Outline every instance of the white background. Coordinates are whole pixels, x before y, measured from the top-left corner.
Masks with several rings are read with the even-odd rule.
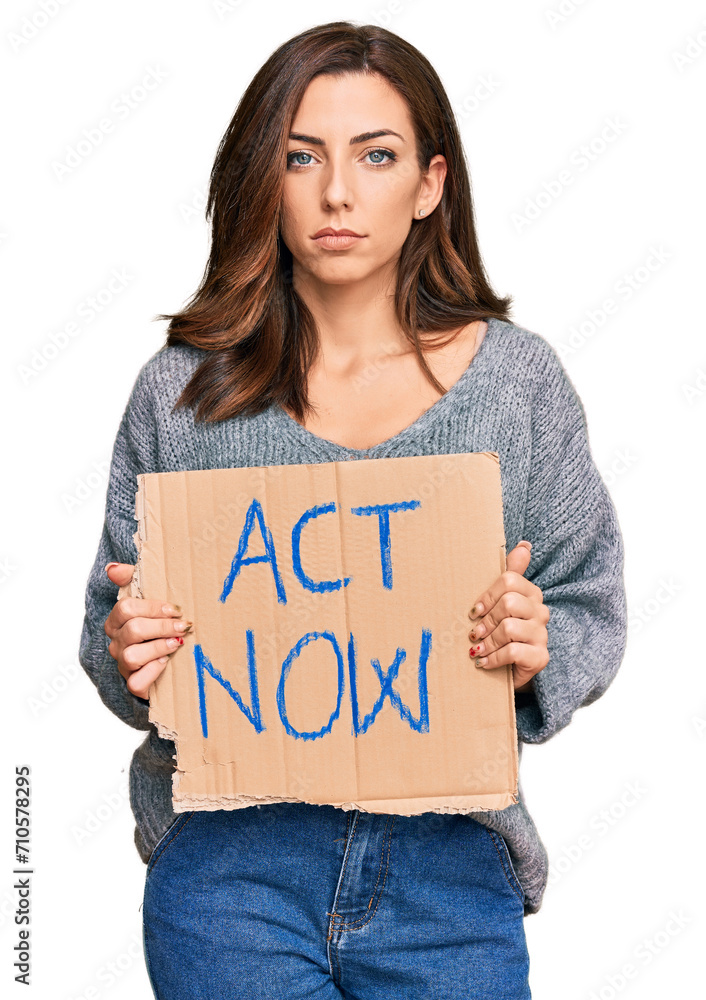
[[[546,745],[525,747],[522,777],[526,800],[549,853],[553,873],[540,912],[525,919],[535,1000],[695,995],[703,970],[703,784],[706,714],[700,623],[703,615],[702,478],[706,375],[703,308],[704,104],[706,81],[706,7],[691,0],[550,2],[453,3],[448,0],[274,3],[165,0],[5,2],[0,15],[3,156],[0,258],[4,280],[4,533],[0,552],[6,688],[0,843],[0,975],[15,997],[28,994],[12,981],[14,926],[12,799],[15,764],[30,764],[33,784],[33,998],[151,999],[140,942],[144,866],[136,853],[126,784],[130,757],[143,736],[105,709],[77,661],[85,585],[103,525],[107,465],[119,421],[138,370],[163,342],[166,325],[152,317],[181,308],[200,280],[209,244],[202,203],[217,144],[247,83],[274,48],[306,27],[336,19],[384,24],[420,48],[438,70],[456,110],[470,164],[481,246],[493,287],[514,296],[513,319],[555,345],[586,407],[593,455],[612,493],[625,539],[630,628],[627,655],[609,691]],[[115,128],[63,177],[55,167],[108,114]],[[82,318],[86,300],[106,289],[114,271],[126,274],[124,286],[93,319]],[[138,106],[123,118],[110,109],[115,99],[133,90]],[[164,79],[142,94],[142,79],[156,70]],[[56,349],[71,320],[79,332]],[[607,298],[617,303],[611,316],[599,313]]]

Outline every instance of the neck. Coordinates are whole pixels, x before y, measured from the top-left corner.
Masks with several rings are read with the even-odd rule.
[[[298,275],[294,283],[295,290],[312,313],[319,332],[319,362],[332,370],[360,365],[384,356],[401,354],[410,352],[409,344],[398,324],[394,307],[394,283],[396,275],[386,279],[379,272],[361,281],[338,284],[319,282],[310,275]]]

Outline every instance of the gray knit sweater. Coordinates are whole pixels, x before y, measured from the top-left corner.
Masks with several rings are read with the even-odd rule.
[[[614,506],[591,455],[584,407],[554,348],[538,334],[490,317],[485,338],[470,365],[451,389],[406,429],[366,451],[344,447],[309,432],[276,405],[255,416],[241,416],[217,423],[196,423],[189,408],[171,412],[177,397],[206,352],[195,348],[162,346],[140,369],[122,417],[114,446],[107,490],[105,520],[97,555],[89,576],[79,659],[106,706],[127,724],[148,734],[133,756],[130,771],[130,800],[136,822],[135,844],[144,863],[176,815],[171,804],[175,743],[161,738],[148,718],[148,702],[130,693],[109,652],[104,623],[117,598],[118,588],[106,577],[106,562],[136,563],[134,511],[137,473],[312,463],[420,455],[496,451],[500,458],[506,552],[524,538],[533,544],[526,577],[540,587],[551,614],[548,630],[549,664],[533,679],[531,692],[516,696],[518,743],[542,744],[568,725],[576,709],[591,704],[607,690],[623,659],[627,631],[623,541]],[[520,780],[519,802],[505,809],[472,813],[473,817],[504,837],[525,895],[525,915],[538,912],[548,879],[548,855],[526,806]]]

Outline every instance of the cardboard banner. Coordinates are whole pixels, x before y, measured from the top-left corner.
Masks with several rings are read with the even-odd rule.
[[[474,599],[506,569],[499,454],[486,452],[325,463],[148,474],[139,475],[136,505],[138,561],[129,593],[176,603],[194,625],[150,690],[149,716],[161,736],[175,741],[177,767],[172,779],[174,811],[228,809],[287,800],[406,815],[500,809],[517,801],[518,752],[511,667],[479,670],[469,656],[469,611]]]

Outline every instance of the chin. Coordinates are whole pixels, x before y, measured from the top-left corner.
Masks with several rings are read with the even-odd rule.
[[[320,261],[312,262],[312,266],[308,266],[305,261],[303,267],[314,277],[320,281],[333,284],[346,283],[352,281],[358,281],[367,277],[376,270],[368,267],[362,268],[359,262],[340,259],[336,261]]]
[[[350,284],[364,280],[370,277],[373,272],[366,271],[338,269],[318,274],[317,277],[321,282],[332,285],[343,285]]]

